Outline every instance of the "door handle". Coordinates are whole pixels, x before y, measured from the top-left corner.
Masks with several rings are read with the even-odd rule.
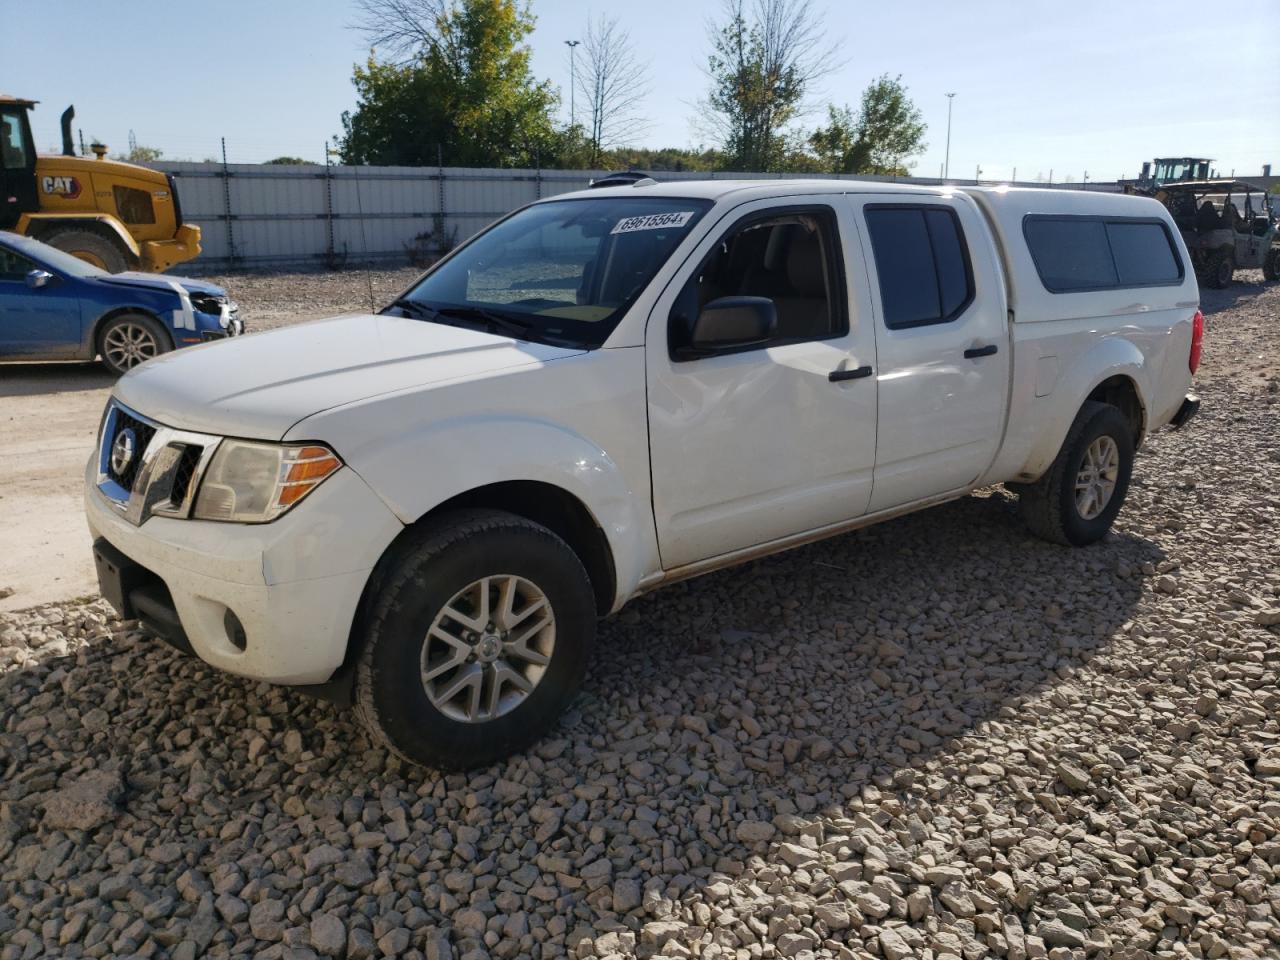
[[[984,346],[971,348],[965,350],[963,356],[967,359],[973,359],[993,355],[998,352],[998,346],[995,344],[989,344]]]
[[[829,381],[834,382],[865,378],[871,376],[874,369],[870,366],[862,366],[857,368],[832,371],[829,375]]]

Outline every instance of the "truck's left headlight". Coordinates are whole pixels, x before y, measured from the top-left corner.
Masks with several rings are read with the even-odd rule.
[[[201,483],[192,516],[197,519],[252,523],[268,522],[275,519],[301,500],[342,465],[340,459],[327,447],[316,443],[285,445],[227,439],[221,442]]]

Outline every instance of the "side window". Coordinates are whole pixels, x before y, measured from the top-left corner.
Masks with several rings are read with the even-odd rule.
[[[1033,218],[1027,221],[1025,229],[1026,237],[1043,284],[1052,292],[1060,292],[1115,287],[1118,280],[1102,221],[1082,218],[1043,219]]]
[[[1152,222],[1107,222],[1106,230],[1120,284],[1126,286],[1168,283],[1181,281],[1182,271],[1166,231],[1161,224]]]
[[[25,281],[26,274],[38,267],[34,262],[4,247],[0,247],[0,281]]]
[[[826,339],[843,335],[848,329],[834,213],[831,209],[810,207],[749,217],[730,228],[706,257],[678,295],[669,320],[669,344],[673,352],[689,343],[695,319],[706,304],[724,297],[751,296],[772,299],[777,313],[776,338],[753,349],[784,343]]]
[[[885,324],[890,330],[948,322],[959,316],[972,300],[974,291],[971,267],[962,229],[954,210],[941,206],[868,205],[865,212],[878,277]]]
[[[1024,235],[1044,288],[1054,293],[1081,292],[1179,283],[1185,273],[1165,224],[1154,220],[1076,216],[1033,216],[1024,219]]]
[[[32,155],[25,137],[21,114],[15,111],[2,111],[0,115],[0,165],[12,170],[27,168]]]

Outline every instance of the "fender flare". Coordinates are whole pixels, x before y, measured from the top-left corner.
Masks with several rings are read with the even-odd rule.
[[[1026,459],[1020,474],[1041,477],[1056,458],[1076,416],[1091,393],[1102,383],[1119,375],[1131,381],[1143,412],[1148,410],[1150,369],[1148,361],[1133,343],[1120,337],[1106,337],[1078,358],[1059,379],[1053,390],[1053,396],[1059,400],[1052,407],[1048,420]]]
[[[346,445],[334,436],[335,445],[347,464],[360,475],[404,525],[413,524],[439,505],[479,488],[510,481],[534,481],[558,488],[581,503],[604,535],[615,571],[614,610],[632,594],[654,560],[652,520],[638,506],[648,504],[647,492],[630,490],[619,466],[607,452],[587,438],[553,422],[504,414],[460,417],[426,424],[410,432],[378,439],[374,446]],[[287,431],[284,441],[304,440],[309,436],[310,417]],[[449,450],[466,450],[465,457],[441,456]]]
[[[91,229],[99,230],[106,229],[127,248],[133,257],[141,260],[141,250],[136,240],[116,217],[109,214],[78,213],[24,213],[15,226],[15,232],[29,236],[33,235],[31,229],[33,225],[50,227],[73,226],[77,224],[92,224]]]

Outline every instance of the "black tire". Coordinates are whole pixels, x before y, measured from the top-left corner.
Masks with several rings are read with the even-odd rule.
[[[118,273],[134,267],[134,259],[131,253],[118,242],[114,241],[95,231],[81,228],[66,228],[50,232],[42,237],[43,242],[113,273]]]
[[[1129,422],[1116,407],[1101,402],[1087,401],[1077,416],[1056,459],[1047,472],[1037,483],[1018,486],[1020,514],[1031,532],[1044,540],[1070,546],[1084,546],[1100,540],[1109,530],[1124,502],[1131,475],[1134,456],[1134,439]],[[1101,512],[1087,520],[1081,513],[1076,496],[1076,481],[1091,446],[1102,437],[1110,437],[1118,451],[1118,464],[1113,489]]]
[[[450,771],[487,765],[527,746],[549,729],[576,695],[584,676],[595,633],[596,607],[591,583],[580,559],[562,539],[545,527],[515,515],[497,511],[467,510],[452,514],[423,529],[414,541],[402,549],[373,584],[359,627],[363,645],[357,665],[355,705],[374,738],[408,761]],[[428,697],[422,662],[429,629],[450,603],[482,577],[518,577],[540,590],[554,618],[549,661],[522,701],[492,718],[469,721],[443,712],[460,709],[455,701],[439,707]],[[493,687],[488,665],[467,663],[444,675],[445,687],[464,670],[481,669],[486,677],[483,698]]]
[[[1269,250],[1264,260],[1263,267],[1264,278],[1268,281],[1275,281],[1280,280],[1280,248],[1274,248]]]
[[[1235,268],[1233,254],[1226,252],[1220,252],[1210,259],[1206,272],[1206,285],[1215,289],[1225,289],[1231,285]]]
[[[106,369],[119,376],[143,361],[173,350],[173,342],[167,330],[152,317],[139,313],[124,313],[111,318],[102,325],[97,334],[97,350]],[[137,352],[121,352],[119,346],[123,340],[132,341],[137,347]]]

